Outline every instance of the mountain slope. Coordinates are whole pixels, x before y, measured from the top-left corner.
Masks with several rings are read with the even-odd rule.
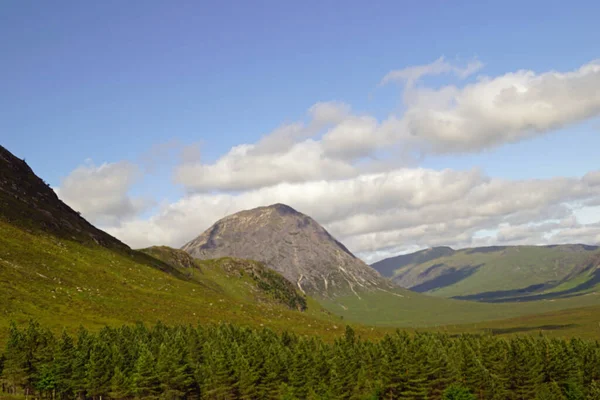
[[[231,295],[235,296],[249,292],[254,294],[254,300],[260,302],[276,302],[299,311],[305,311],[307,307],[307,300],[292,283],[279,274],[267,268],[261,263],[249,260],[230,258],[223,258],[211,260],[195,260],[187,252],[163,246],[139,250],[168,263],[198,281],[206,283],[217,283],[221,277],[226,279],[220,287],[231,288],[233,283],[238,284],[241,279],[247,290],[238,290],[232,291]]]
[[[0,145],[0,210],[0,218],[12,224],[26,229],[44,232],[67,239],[87,243],[95,243],[106,247],[124,250],[130,249],[125,244],[90,224],[75,211],[60,200],[52,189],[44,181],[34,174],[30,167],[22,160],[16,157],[5,148]]]
[[[448,247],[433,247],[435,248],[430,248],[411,253],[388,258],[377,262],[371,265],[376,270],[383,276],[388,277],[393,277],[396,273],[396,271],[401,269],[406,266],[413,264],[420,264],[441,257],[453,254],[456,251]]]
[[[414,257],[415,262],[404,264],[398,263],[392,279],[401,286],[417,291],[439,296],[482,301],[519,301],[556,298],[568,296],[581,295],[592,291],[600,279],[598,272],[600,250],[597,246],[575,245],[555,245],[551,246],[501,246],[458,250],[448,254],[426,260]],[[390,266],[395,259],[387,259],[385,265]]]
[[[393,285],[356,257],[313,219],[283,204],[277,204],[267,207],[261,207],[236,213],[220,220],[199,236],[181,248],[197,259],[207,259],[228,256],[257,260],[264,263],[270,268],[280,273],[304,292],[325,297],[333,297],[362,290],[391,289]]]

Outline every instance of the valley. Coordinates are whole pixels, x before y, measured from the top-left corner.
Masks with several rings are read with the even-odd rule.
[[[171,363],[160,350],[138,347],[146,335],[186,332],[188,342],[207,331],[205,340],[214,341],[221,335],[232,335],[218,346],[233,340],[240,349],[253,345],[241,338],[254,335],[272,343],[287,343],[290,333],[298,348],[276,347],[270,359],[283,361],[290,351],[302,358],[305,346],[315,346],[315,357],[329,357],[343,350],[370,359],[362,349],[396,340],[420,352],[423,343],[437,343],[436,354],[456,354],[452,343],[464,343],[469,334],[508,337],[527,334],[561,338],[597,338],[600,299],[594,279],[599,253],[598,248],[578,245],[453,250],[446,248],[415,253],[384,261],[383,275],[364,263],[311,218],[283,204],[261,207],[226,217],[180,249],[158,246],[135,250],[88,223],[79,214],[60,201],[48,186],[23,162],[1,148],[0,175],[0,344],[5,345],[8,370],[3,381],[19,388],[14,343],[33,335],[60,335],[78,336],[79,347],[83,328],[101,346],[107,336],[127,338],[133,328],[138,336],[133,364],[123,363],[121,372],[113,372],[111,382],[94,386],[86,379],[74,387],[62,381],[60,390],[111,393],[115,396],[161,392],[115,381],[121,374],[138,374],[145,356]],[[399,390],[382,371],[380,380],[364,377],[346,387],[359,393],[404,393],[418,387],[436,398],[462,366],[446,364],[431,368],[444,373],[439,386],[410,384]],[[198,370],[192,386],[169,383],[181,393],[208,393],[233,390],[228,383],[217,383],[206,370]],[[316,379],[312,395],[345,392],[333,377],[341,375],[340,364],[322,360],[323,380]],[[304,380],[286,386],[281,383],[292,378],[300,364],[271,381],[268,397],[279,398],[285,394],[306,396]],[[220,357],[229,358],[233,383],[255,367],[233,368],[241,362],[238,356],[221,349]],[[511,391],[508,386],[500,389],[472,384],[471,389]],[[193,356],[212,357],[208,349],[196,349]],[[42,393],[45,389],[35,375],[28,375]],[[36,363],[40,369],[55,362],[50,359]],[[517,285],[533,286],[532,291],[520,291]],[[119,356],[113,351],[104,355],[116,361]],[[577,384],[591,391],[590,381]],[[93,355],[85,362],[92,372]],[[261,390],[253,383],[244,390]],[[203,368],[210,368],[210,361],[203,361]],[[17,330],[29,324],[26,332]],[[243,395],[234,390],[233,398]]]
[[[81,324],[91,327],[134,322],[212,323],[229,322],[335,337],[343,323],[353,323],[358,331],[374,337],[394,328],[426,328],[475,323],[556,312],[573,308],[600,306],[600,296],[596,293],[593,278],[599,252],[597,248],[577,245],[454,250],[444,248],[407,255],[396,261],[397,269],[384,272],[392,276],[391,282],[357,258],[313,219],[281,204],[245,211],[223,219],[180,250],[162,246],[136,251],[89,224],[61,201],[25,164],[3,149],[2,158],[0,202],[3,206],[0,218],[0,280],[2,299],[0,326],[6,327],[11,320],[23,323],[32,317],[56,329],[63,327],[74,329]],[[502,297],[500,302],[485,297],[485,293],[518,291],[517,285],[534,285],[544,283],[542,299],[534,297],[539,293],[520,293],[518,298]],[[469,268],[480,263],[480,270],[462,279],[427,291],[418,289]],[[411,284],[410,290],[396,284]]]

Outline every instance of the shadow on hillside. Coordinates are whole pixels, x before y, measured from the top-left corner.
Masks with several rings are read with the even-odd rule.
[[[466,254],[485,253],[497,252],[500,251],[504,250],[508,247],[506,246],[490,246],[486,247],[481,247],[477,248],[469,249],[465,251]]]
[[[410,290],[418,292],[425,292],[445,287],[458,282],[468,277],[477,271],[484,264],[479,264],[477,265],[464,267],[460,270],[456,270],[456,268],[450,268],[443,272],[440,276],[418,285],[410,287]],[[426,276],[433,272],[436,269],[444,267],[446,266],[443,264],[435,264],[423,272],[420,277]]]
[[[525,332],[538,331],[552,331],[565,329],[577,327],[577,324],[554,324],[552,325],[528,326],[521,326],[506,328],[490,328],[484,329],[485,332],[494,335],[508,334]]]
[[[594,287],[600,283],[600,270],[596,270],[590,279],[585,282],[570,289],[557,292],[534,294],[537,292],[549,289],[560,284],[556,282],[549,282],[542,284],[532,285],[525,288],[513,290],[484,292],[478,294],[463,296],[455,296],[454,299],[476,301],[492,303],[525,302],[541,300],[546,300],[575,297],[584,294],[583,292]],[[586,269],[590,268],[590,264]]]

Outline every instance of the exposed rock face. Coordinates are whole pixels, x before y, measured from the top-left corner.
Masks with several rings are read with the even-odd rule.
[[[388,289],[394,287],[392,283],[380,276],[376,271],[354,256],[346,247],[336,240],[321,226],[311,218],[283,204],[277,204],[245,211],[228,216],[220,220],[198,237],[181,248],[196,258],[207,259],[229,256],[250,259],[263,262],[270,268],[280,273],[305,293],[330,297],[354,292],[359,296],[360,290]]]
[[[12,224],[31,230],[41,230],[66,239],[75,240],[82,242],[93,242],[111,248],[129,250],[129,247],[110,235],[96,228],[58,198],[54,191],[41,179],[31,169],[24,161],[16,157],[5,148],[0,145],[0,217]]]

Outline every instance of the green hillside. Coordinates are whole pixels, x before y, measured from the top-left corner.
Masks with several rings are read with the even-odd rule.
[[[314,300],[302,298],[307,306],[306,311],[298,311],[287,305],[297,293],[287,300],[281,293],[258,282],[248,274],[231,273],[230,264],[239,265],[244,262],[225,259],[206,262],[189,274],[177,271],[163,272],[174,267],[140,252],[119,252],[96,245],[87,245],[46,235],[27,232],[11,225],[0,219],[0,328],[5,328],[11,319],[21,323],[33,317],[45,325],[58,330],[64,326],[74,329],[81,324],[91,328],[141,321],[153,323],[159,320],[172,323],[209,323],[230,322],[245,325],[268,326],[277,330],[290,329],[299,333],[334,334],[341,319],[324,311]]]
[[[558,245],[556,246],[516,246],[463,249],[422,262],[400,265],[393,275],[393,279],[402,286],[412,290],[437,296],[479,301],[494,302],[527,301],[542,299],[553,299],[575,296],[593,292],[599,279],[597,267],[600,263],[600,251],[596,246],[574,245]]]

